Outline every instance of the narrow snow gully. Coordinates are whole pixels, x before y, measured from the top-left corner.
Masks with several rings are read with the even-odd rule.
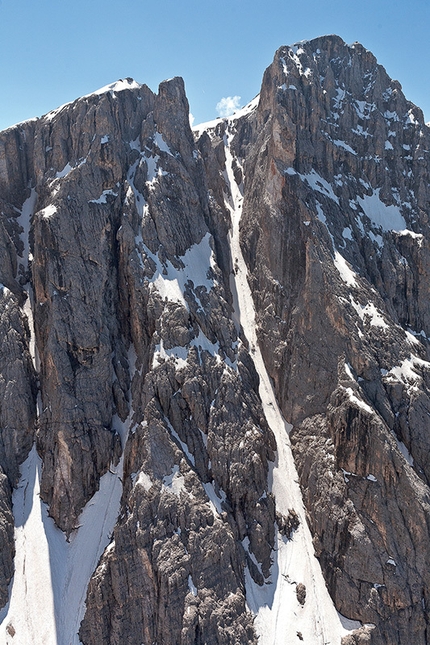
[[[315,556],[310,531],[305,518],[305,511],[290,445],[288,433],[291,428],[284,419],[279,409],[257,340],[254,303],[247,278],[247,269],[239,242],[239,230],[243,201],[243,186],[237,186],[233,171],[233,157],[230,145],[235,133],[235,119],[228,122],[224,139],[226,160],[225,180],[230,190],[230,197],[226,198],[226,206],[230,210],[232,221],[230,242],[233,271],[231,275],[231,284],[237,318],[249,343],[260,380],[259,392],[266,418],[275,436],[277,444],[277,458],[272,470],[272,491],[275,497],[277,510],[287,517],[289,509],[295,509],[301,522],[290,541],[284,538],[277,529],[271,578],[262,586],[257,585],[246,569],[246,593],[248,606],[255,616],[255,628],[261,645],[287,645],[301,637],[309,645],[340,645],[343,636],[362,625],[358,622],[348,621],[338,614],[328,593],[319,563]],[[298,602],[296,590],[300,582],[306,586],[306,599],[303,606]]]

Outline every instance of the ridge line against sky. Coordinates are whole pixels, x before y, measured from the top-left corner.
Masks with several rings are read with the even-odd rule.
[[[207,121],[246,104],[259,92],[263,73],[280,46],[335,33],[349,44],[358,41],[373,53],[391,77],[399,81],[407,98],[423,110],[426,121],[430,121],[430,2],[426,0],[411,0],[407,3],[396,0],[308,0],[305,12],[292,0],[266,0],[265,4],[251,0],[219,0],[216,4],[201,0],[164,0],[162,5],[144,0],[61,0],[0,0],[0,83],[2,98],[0,105],[0,129],[45,113],[121,78],[131,77],[156,91],[160,82],[173,76],[183,76],[191,111],[196,123]]]

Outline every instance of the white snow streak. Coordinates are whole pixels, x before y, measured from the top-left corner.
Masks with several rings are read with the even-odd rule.
[[[300,518],[300,525],[291,541],[287,541],[277,532],[271,580],[261,587],[254,582],[246,568],[246,589],[248,606],[256,616],[255,623],[260,645],[286,645],[297,641],[297,632],[301,631],[305,643],[309,645],[324,645],[329,642],[340,645],[341,637],[348,632],[342,625],[327,590],[318,561],[314,555],[311,535],[306,520],[297,474],[290,447],[288,435],[289,428],[279,410],[269,377],[264,364],[257,340],[254,305],[247,279],[247,270],[239,243],[239,227],[243,198],[240,189],[235,182],[232,165],[232,157],[229,145],[231,134],[225,136],[226,172],[232,198],[226,202],[231,213],[233,226],[230,239],[232,259],[236,269],[232,276],[232,291],[234,295],[237,321],[241,323],[251,348],[255,365],[260,378],[260,395],[267,420],[276,438],[277,444],[277,460],[274,466],[272,490],[276,498],[277,509],[286,516],[290,508],[294,508]],[[306,584],[307,598],[303,607],[298,603],[295,591],[298,582]],[[322,192],[330,194],[330,189],[322,183]]]
[[[357,287],[356,275],[351,269],[346,261],[341,254],[337,251],[335,251],[334,263],[343,281],[349,286]]]

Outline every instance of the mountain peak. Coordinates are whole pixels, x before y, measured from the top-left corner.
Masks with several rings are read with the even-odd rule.
[[[234,115],[190,129],[188,99],[180,76],[160,83],[158,94],[126,77],[32,121],[0,133],[0,508],[0,641],[39,645],[141,643],[172,645],[282,645],[302,641],[309,644],[427,645],[429,571],[430,477],[428,422],[430,411],[430,133],[420,112],[364,46],[347,44],[336,35],[281,47],[265,73],[260,94]]]

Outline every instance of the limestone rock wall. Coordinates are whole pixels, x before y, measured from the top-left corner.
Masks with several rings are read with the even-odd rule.
[[[425,541],[429,526],[428,485],[428,356],[428,233],[429,133],[420,110],[406,101],[397,82],[390,80],[371,54],[357,44],[348,46],[335,36],[280,49],[264,77],[258,108],[237,121],[237,155],[244,160],[244,199],[241,233],[258,318],[261,348],[286,419],[294,425],[291,438],[316,550],[337,608],[343,615],[374,625],[370,639],[376,643],[428,643],[428,553]]]
[[[161,84],[157,94],[129,78],[0,134],[0,563],[0,605],[7,605],[14,558],[12,492],[19,479],[19,469],[35,442],[42,461],[41,496],[57,526],[73,542],[82,509],[92,501],[101,479],[112,467],[121,469],[122,491],[118,520],[89,584],[79,638],[82,644],[249,644],[261,640],[261,627],[250,609],[251,590],[263,590],[281,575],[274,565],[278,540],[294,540],[294,529],[286,531],[271,490],[278,448],[265,416],[253,354],[242,328],[233,277],[239,260],[231,255],[232,218],[240,208],[240,237],[255,309],[260,347],[284,417],[292,426],[290,438],[314,546],[334,605],[341,614],[363,624],[342,639],[342,644],[425,645],[429,640],[429,449],[430,381],[429,236],[430,132],[419,109],[406,100],[399,86],[360,44],[349,45],[334,35],[279,50],[265,74],[259,98],[239,114],[192,133],[183,81],[177,77]],[[309,597],[301,582],[295,592],[299,612]]]

